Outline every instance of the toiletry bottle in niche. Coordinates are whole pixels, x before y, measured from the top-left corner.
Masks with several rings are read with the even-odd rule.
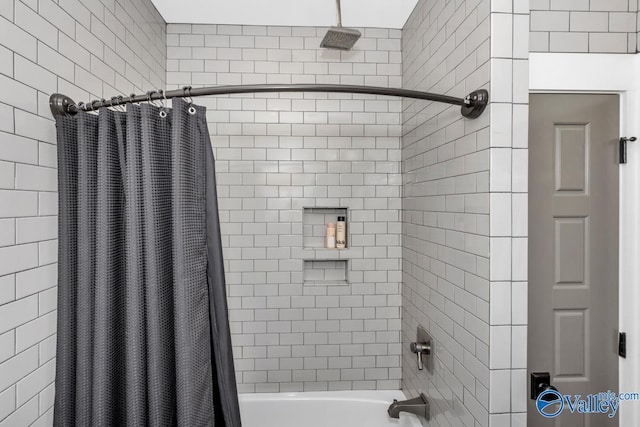
[[[329,223],[326,227],[325,247],[329,249],[333,249],[336,248],[336,225],[333,223]]]
[[[336,229],[336,248],[340,249],[344,249],[346,246],[346,216],[338,216],[337,224]]]

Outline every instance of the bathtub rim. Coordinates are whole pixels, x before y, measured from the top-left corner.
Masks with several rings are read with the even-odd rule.
[[[242,393],[238,395],[241,402],[286,400],[291,401],[308,401],[312,400],[331,401],[335,400],[380,403],[386,403],[391,404],[394,399],[402,400],[407,398],[402,390],[343,390],[339,391],[325,391],[291,392],[265,393]]]

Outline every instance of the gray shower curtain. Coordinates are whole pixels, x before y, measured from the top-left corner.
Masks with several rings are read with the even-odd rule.
[[[182,100],[174,100],[173,109],[166,109],[167,117],[161,117],[160,109],[152,105],[128,105],[126,113],[102,108],[98,115],[81,112],[74,117],[57,117],[59,192],[59,256],[58,333],[54,426],[241,426],[229,328],[215,181],[214,161],[203,107],[195,107],[195,114],[189,114],[189,105]]]

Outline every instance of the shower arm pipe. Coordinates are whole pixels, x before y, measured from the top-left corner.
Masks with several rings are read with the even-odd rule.
[[[341,5],[341,0],[336,0],[336,5],[337,11],[336,9],[337,17],[337,25],[338,27],[342,27]]]
[[[194,88],[187,87],[175,90],[149,92],[143,95],[131,95],[127,97],[120,96],[107,99],[95,100],[87,104],[77,104],[70,98],[62,94],[53,94],[50,98],[50,108],[54,116],[74,115],[81,111],[95,111],[102,107],[113,107],[130,103],[148,102],[155,100],[164,100],[174,98],[189,98],[201,96],[259,93],[288,92],[323,92],[361,94],[393,96],[431,101],[461,106],[461,113],[464,117],[472,119],[479,117],[488,105],[489,97],[488,92],[483,89],[477,90],[462,98],[405,89],[369,86],[321,84],[266,84],[262,85],[241,85]]]

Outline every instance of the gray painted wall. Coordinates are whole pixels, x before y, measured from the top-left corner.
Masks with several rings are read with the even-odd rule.
[[[48,105],[49,93],[62,92],[80,101],[164,87],[166,60],[165,24],[149,0],[55,0],[2,0],[0,6],[0,147],[0,426],[51,426],[55,368],[57,272],[57,186],[55,129]]]
[[[401,101],[393,98],[339,94],[287,94],[283,93],[197,99],[197,103],[208,106],[208,120],[217,162],[218,186],[233,345],[240,392],[263,392],[356,389],[398,389],[400,384],[400,287],[401,229],[400,126]],[[400,30],[362,29],[363,35],[352,52],[329,51],[318,48],[326,28],[204,25],[168,25],[168,86],[274,83],[333,83],[401,87]],[[322,232],[322,225],[331,215],[311,213],[303,208],[348,208],[349,249],[344,251],[315,249],[322,241],[305,238]],[[340,268],[344,279],[344,265],[333,262],[337,258],[348,262],[348,284],[338,283]],[[319,276],[334,283],[317,283]]]

